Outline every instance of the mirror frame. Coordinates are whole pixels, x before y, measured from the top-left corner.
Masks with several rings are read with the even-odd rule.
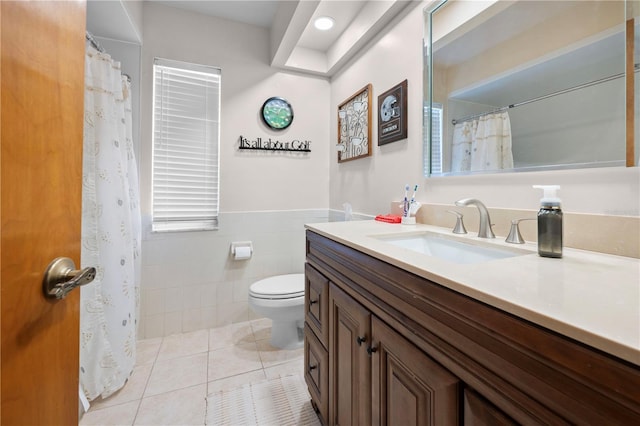
[[[640,58],[638,51],[640,46],[634,45],[635,35],[636,20],[640,21],[640,17],[633,16],[633,7],[625,0],[625,21],[624,25],[625,39],[625,121],[626,125],[625,134],[625,158],[608,165],[601,163],[576,163],[555,165],[526,167],[480,171],[456,172],[446,172],[438,171],[434,173],[432,159],[434,153],[432,145],[433,136],[432,113],[434,104],[433,97],[433,48],[432,44],[433,32],[433,17],[435,13],[448,3],[448,0],[440,0],[426,6],[423,10],[423,169],[423,175],[428,178],[437,177],[461,176],[557,170],[620,167],[637,167],[640,160],[640,156],[636,149],[636,126],[637,128],[635,105],[636,100],[635,89],[638,79],[634,78],[638,68],[636,64]]]

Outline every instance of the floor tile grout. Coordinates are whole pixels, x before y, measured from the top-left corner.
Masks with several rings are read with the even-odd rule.
[[[162,338],[159,345],[153,358],[153,362],[151,364],[151,368],[147,378],[146,379],[144,388],[141,396],[138,400],[138,405],[132,422],[132,426],[135,425],[142,403],[142,401],[146,392],[154,370],[158,355],[159,355],[160,349],[165,338]]]
[[[265,333],[258,336],[266,335],[265,330],[271,325],[259,327],[260,322],[265,320],[259,319],[228,325],[232,328],[224,333],[230,333],[230,341],[221,347],[212,349],[212,332],[215,328],[199,331],[206,332],[206,351],[181,353],[178,349],[179,355],[159,360],[164,346],[170,355],[171,349],[175,350],[175,343],[167,344],[167,339],[172,336],[163,337],[157,344],[157,348],[148,363],[138,365],[134,367],[151,364],[149,372],[145,380],[143,389],[140,398],[97,409],[93,412],[100,411],[120,406],[124,404],[137,403],[132,422],[133,425],[140,419],[142,403],[145,399],[204,385],[205,393],[205,410],[204,414],[206,418],[207,399],[213,392],[212,384],[218,381],[228,380],[241,375],[262,372],[260,381],[267,381],[282,377],[282,372],[275,373],[271,369],[271,379],[267,373],[267,369],[276,368],[288,363],[296,361],[302,358],[302,354],[280,360],[276,357],[273,361],[269,362],[268,350],[260,350],[271,347],[267,344],[259,345],[259,342],[269,341],[269,336],[259,340],[257,333]],[[206,354],[206,366],[204,370],[204,382],[166,391],[155,395],[146,395],[151,381],[159,362],[165,362],[174,361],[178,359],[202,354]],[[252,343],[255,347],[260,364],[260,368],[236,373],[226,377],[220,377],[209,381],[210,365],[210,354],[215,351],[228,349],[243,343],[246,338],[250,339],[246,343]],[[188,338],[183,336],[199,332],[197,331],[175,335],[177,340]],[[241,330],[248,331],[247,335],[238,339],[235,333]],[[247,377],[248,383],[252,383],[256,378]],[[220,386],[224,387],[226,385],[221,383]],[[232,386],[237,387],[241,385],[237,384]],[[222,339],[227,339],[224,334]],[[271,348],[276,353],[276,348]]]

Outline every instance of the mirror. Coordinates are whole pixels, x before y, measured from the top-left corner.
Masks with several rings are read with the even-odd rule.
[[[424,99],[425,175],[431,176],[637,165],[640,139],[638,53],[640,47],[638,2],[610,1],[445,1],[425,10],[425,95]]]

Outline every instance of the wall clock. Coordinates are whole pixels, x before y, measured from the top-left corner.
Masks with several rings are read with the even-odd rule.
[[[280,97],[271,97],[265,101],[261,109],[261,116],[266,125],[273,129],[280,130],[287,128],[291,125],[294,116],[291,104],[286,100]]]

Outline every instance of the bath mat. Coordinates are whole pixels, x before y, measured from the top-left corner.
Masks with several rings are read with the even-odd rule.
[[[304,379],[299,375],[292,375],[246,384],[231,390],[220,391],[210,394],[207,398],[206,425],[224,426],[231,425],[254,425],[265,426],[276,425],[280,426],[291,425],[320,426],[319,420],[310,403],[310,399]]]

